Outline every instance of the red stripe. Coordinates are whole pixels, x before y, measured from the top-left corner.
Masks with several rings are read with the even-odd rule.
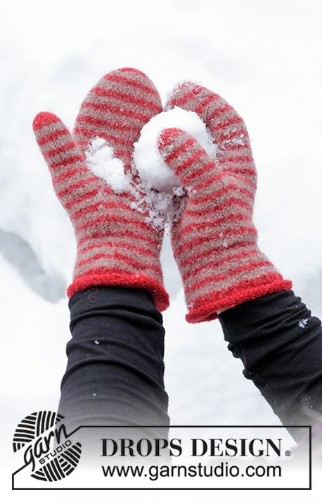
[[[70,179],[75,176],[88,176],[88,182],[92,182],[97,179],[96,178],[95,176],[90,174],[90,172],[88,168],[82,164],[77,166],[69,168],[69,169],[55,176],[55,185],[57,185],[62,182]]]
[[[128,156],[132,153],[129,152],[129,143],[125,144],[122,149],[122,145],[114,145],[114,156],[120,158],[124,159],[124,155]],[[82,147],[82,149],[86,149],[91,139],[90,135],[88,134],[92,134],[92,131],[87,131],[88,136],[86,140],[78,140],[78,145]],[[75,134],[84,136],[86,134],[86,130],[85,129],[83,130],[79,130],[75,131]],[[131,142],[131,146],[133,147],[133,145]]]
[[[209,178],[209,177],[204,180],[198,180],[198,183],[196,183],[196,186],[198,190],[198,195],[197,195],[199,198],[199,193],[203,191],[205,188],[205,190],[209,190],[210,183],[210,179],[211,179],[212,184],[212,188],[217,183],[220,181],[222,174],[216,167],[215,163],[213,163],[214,167],[216,168],[216,172],[214,172],[214,176],[212,178]],[[198,199],[197,196],[196,199]]]
[[[53,143],[51,148],[46,150],[46,152],[42,151],[44,155],[45,154],[46,154],[46,158],[49,158],[53,156],[58,153],[63,152],[65,153],[70,150],[77,149],[77,147],[74,141],[70,141],[66,143],[61,145],[57,145],[57,143]]]
[[[198,93],[200,93],[203,89],[203,87],[195,85],[192,89],[190,88],[189,90],[186,94],[182,95],[178,98],[175,99],[176,104],[182,107],[191,99],[192,100],[196,99]]]
[[[183,272],[185,278],[198,273],[204,269],[209,267],[210,263],[199,265],[198,266],[198,262],[201,258],[205,258],[210,257],[214,252],[217,256],[216,248],[202,253],[198,255],[198,260],[192,255],[192,258],[181,261],[181,268],[186,268],[188,265],[188,270]],[[239,252],[237,251],[230,255],[226,255],[226,256],[220,259],[215,260],[213,269],[216,269],[220,267],[229,262],[236,260],[236,259],[241,260],[250,256],[258,253],[258,249],[256,247],[255,249],[244,251]]]
[[[199,113],[199,110],[205,114],[205,121],[208,126],[214,117],[218,118],[227,113],[234,110],[228,103],[224,103],[221,98],[217,94],[213,94],[206,97],[200,104],[197,108],[197,112]],[[212,106],[216,106],[214,110],[211,109]],[[206,107],[209,108],[204,111],[202,109]],[[218,105],[219,102],[219,107]]]
[[[128,225],[135,225],[146,232],[148,224],[140,221],[134,218],[129,221],[128,219],[122,217],[120,218],[112,214],[106,214],[106,217],[102,216],[94,218],[81,225],[76,225],[77,231],[82,231],[88,228],[88,227],[92,227],[96,224],[102,223],[103,224],[108,224],[107,230],[112,223],[119,223],[123,226],[126,233],[127,233],[127,229]]]
[[[188,137],[181,145],[177,145],[175,141],[173,144],[172,150],[164,159],[168,162],[172,162],[173,160],[177,160],[178,157],[185,152],[190,148],[193,148],[195,145],[195,141],[192,137]],[[180,136],[182,137],[183,135],[184,134],[180,134]],[[163,149],[162,147],[161,145],[161,149]]]
[[[220,120],[220,124],[221,123],[221,119],[229,112],[233,113],[233,117],[228,120],[236,119],[238,123],[242,122],[241,118],[231,106],[227,103],[226,105],[223,105],[216,108],[212,110],[208,110],[208,111],[207,123],[209,124],[214,120]]]
[[[85,121],[85,118],[92,123],[94,123],[99,126],[108,126],[109,128],[113,127],[113,128],[122,130],[131,131],[135,127],[126,126],[124,121],[112,123],[109,118],[103,119],[96,118],[95,114],[82,114],[78,119],[78,123],[81,117],[81,121]],[[112,106],[110,104],[105,106],[106,110],[116,117],[123,117],[128,118],[135,119],[141,122],[146,122],[150,119],[150,115],[146,115],[142,113],[136,112],[131,109],[127,110]],[[90,102],[86,103],[82,106],[91,110],[94,106]],[[97,104],[97,109],[101,111],[103,106]],[[136,124],[136,129],[138,126]]]
[[[185,179],[187,182],[190,178],[194,179],[197,173],[201,174],[208,171],[212,168],[216,168],[214,162],[208,162],[208,155],[205,152],[202,148],[198,147],[196,151],[193,155],[188,157],[186,161],[180,161],[179,157],[185,153],[189,148],[196,149],[197,144],[193,138],[189,137],[187,140],[178,147],[175,148],[166,158],[166,162],[173,162],[174,160],[178,160],[179,164],[176,168],[176,174],[181,175],[179,174],[184,173]],[[207,163],[201,166],[197,172],[193,172],[189,175],[190,174],[185,174],[185,170],[187,170],[194,163],[199,162],[203,157],[207,162]]]
[[[253,175],[246,177],[242,178],[242,181],[244,185],[246,184],[250,188],[254,191],[256,190],[257,184],[257,175],[256,170],[253,170]],[[224,175],[228,174],[231,177],[235,178],[238,184],[241,180],[240,174],[234,172],[230,170],[223,167],[223,169]],[[254,194],[251,195],[254,197]]]
[[[109,88],[99,87],[93,88],[93,93],[100,96],[105,97],[109,97],[120,101],[124,103],[125,102],[129,103],[133,105],[134,104],[141,108],[145,109],[146,108],[155,113],[160,111],[160,106],[152,102],[145,100],[147,99],[139,98],[135,97],[129,93],[127,94],[123,92],[117,91],[115,89]]]
[[[104,132],[105,133],[102,133],[103,138],[108,142],[115,143],[125,146],[129,147],[133,150],[133,139],[131,140],[125,141],[122,137],[118,137],[111,135],[109,135]],[[91,135],[96,132],[96,126],[89,120],[88,122],[86,119],[80,118],[79,117],[78,121],[82,121],[86,124],[91,126],[92,130],[88,130],[82,129],[78,125],[75,129],[75,134],[81,133],[83,135]]]
[[[244,155],[236,154],[238,155],[230,154],[226,154],[228,155],[223,155],[223,161],[226,163],[237,163],[246,164],[248,163],[252,165],[253,163],[253,159],[251,155]]]
[[[124,116],[127,117],[129,116],[141,121],[148,121],[151,117],[151,112],[147,115],[137,112],[139,111],[134,111],[130,109],[125,109],[122,107],[115,105],[113,106],[109,100],[105,103],[103,103],[92,101],[83,102],[82,109],[88,109],[95,112],[102,113],[102,111],[109,112],[115,116],[115,118]],[[146,109],[148,107],[143,103],[140,108]],[[124,103],[124,99],[119,101]],[[112,123],[108,119],[107,120],[108,123]],[[128,127],[130,131],[132,127]]]
[[[145,93],[148,93],[156,97],[157,97],[157,94],[155,89],[134,80],[133,79],[122,74],[122,76],[117,74],[108,74],[105,79],[109,81],[114,81],[118,83],[124,83],[130,85],[131,87],[135,87],[141,90]],[[142,74],[143,78],[146,75]]]
[[[258,268],[265,267],[268,262],[259,261],[257,262],[241,266],[230,270],[223,273],[213,274],[209,278],[209,276],[200,280],[198,280],[189,287],[189,292],[195,292],[201,288],[205,285],[209,285],[211,283],[217,283],[221,281],[226,281],[230,277],[235,277],[240,273],[244,274],[248,271],[252,271]],[[225,290],[223,288],[222,293],[225,293]]]
[[[132,258],[116,250],[113,250],[113,254],[109,256],[108,254],[104,253],[95,255],[85,259],[81,260],[77,263],[77,270],[101,258],[106,258],[106,259],[110,258],[115,259],[115,263],[119,264],[119,262],[122,269],[121,263],[124,262],[130,266],[134,266],[134,271],[141,269],[141,270],[148,269],[153,271],[159,274],[160,270],[159,265],[155,265],[150,262],[148,264],[140,262],[138,255],[138,260]],[[108,263],[105,269],[111,269],[111,265],[114,264]],[[93,270],[96,270],[94,266]]]
[[[191,238],[175,248],[175,255],[178,261],[187,251],[195,248],[200,245],[207,243],[209,244],[209,235],[201,236],[197,234],[191,236]],[[249,230],[245,231],[243,227],[242,235],[252,236],[254,237],[254,242],[257,235],[256,230]],[[250,241],[238,241],[233,243],[234,247],[239,245],[246,246],[250,244]],[[216,252],[225,252],[227,251],[225,247],[217,247]],[[240,237],[241,235],[237,230],[234,234],[233,231],[228,237],[236,236]],[[217,241],[219,239],[217,234],[213,239]],[[224,233],[227,234],[227,231]]]
[[[64,199],[65,195],[74,194],[76,194],[72,192],[75,191],[75,192],[81,188],[85,188],[95,180],[97,179],[93,178],[92,180],[81,180],[72,184],[69,186],[58,191],[57,194],[58,197]],[[97,187],[94,188],[96,189],[93,189],[87,192],[83,193],[81,199],[82,201],[91,197],[95,196],[97,192]],[[79,199],[72,198],[72,200],[71,201],[64,204],[65,208],[68,209],[76,203]]]
[[[226,184],[219,189],[214,189],[211,194],[199,195],[198,193],[198,197],[191,197],[188,202],[195,206],[200,205],[209,201],[213,201],[231,192],[237,192],[253,200],[254,196],[254,192],[247,189],[236,184],[228,183],[230,184]],[[222,174],[216,178],[216,183],[219,184],[219,182],[223,176]]]
[[[138,240],[141,249],[142,243],[142,242],[146,242],[148,244],[152,246],[156,246],[156,240],[155,238],[151,238],[148,234],[149,234],[146,230],[146,226],[145,228],[145,232],[135,232],[128,228],[126,228],[126,235],[128,239]],[[86,235],[79,239],[78,240],[78,247],[81,248],[83,244],[88,242],[89,237]],[[112,236],[107,234],[104,237],[104,235],[101,237],[107,238]]]
[[[202,165],[200,164],[196,170],[196,171],[189,172],[189,168],[200,159],[201,154],[197,154],[192,157],[179,167],[176,170],[176,174],[180,176],[180,170],[186,170],[190,173],[184,173],[184,180],[185,184],[190,184],[188,183],[194,184],[199,187],[199,181],[195,180],[200,178],[198,177],[203,177],[204,175],[209,174],[202,182],[207,183],[207,187],[208,186],[217,182],[217,169],[215,164],[212,160]]]
[[[73,155],[67,158],[63,156],[62,157],[57,159],[57,161],[53,162],[49,157],[48,159],[48,163],[53,170],[61,168],[62,166],[65,167],[72,164],[79,163],[77,164],[82,164],[84,160],[83,159],[80,155]],[[47,160],[47,156],[44,152],[44,156]],[[59,154],[59,153],[60,152],[56,153]]]
[[[219,225],[223,225],[228,223],[241,222],[247,222],[249,225],[250,218],[250,214],[234,213],[236,214],[220,215],[218,217],[214,214],[211,220],[210,224],[219,228]],[[191,211],[186,209],[185,213],[187,217],[192,217],[194,220],[196,217],[196,212]],[[185,228],[179,233],[183,236],[190,233],[189,229]],[[240,203],[240,208],[250,208],[244,205],[245,204]],[[204,214],[200,214],[200,217],[204,218]],[[190,223],[189,226],[190,228]]]
[[[193,323],[208,319],[215,319],[217,316],[216,311],[235,306],[244,302],[250,300],[275,292],[290,289],[292,286],[292,282],[287,280],[283,280],[282,276],[275,272],[269,272],[257,278],[243,279],[238,283],[226,288],[223,293],[222,291],[207,291],[204,293],[198,293],[198,298],[193,302],[195,303],[186,317],[187,321]]]
[[[255,172],[254,168],[240,167],[235,167],[235,168],[228,165],[227,168],[224,161],[222,166],[226,168],[227,172],[232,173],[234,173],[238,175],[243,175],[252,176],[252,177],[256,176],[256,170]]]
[[[237,229],[222,229],[219,227],[214,227],[214,219],[212,218],[211,220],[203,222],[195,222],[197,223],[192,222],[186,227],[181,231],[180,235],[181,237],[189,235],[193,238],[196,237],[192,233],[193,230],[198,231],[209,228],[213,228],[213,238],[219,238],[219,234],[223,233],[222,239],[228,238],[231,236],[239,235],[241,236],[247,234],[252,234],[256,235],[257,233],[256,229],[249,227],[249,225],[242,226],[241,224]]]
[[[233,116],[232,118],[225,120],[227,121],[214,122],[216,123],[211,126],[211,131],[212,133],[216,132],[216,137],[222,140],[230,138],[230,139],[239,135],[240,135],[241,131],[241,130],[236,131],[234,130],[230,130],[229,127],[240,124],[242,119],[238,116]],[[220,135],[219,132],[223,132]]]
[[[97,118],[94,118],[94,115],[90,115],[86,115],[90,119],[91,123],[97,123],[98,125],[107,126],[116,130],[132,132],[133,130],[133,125],[129,126],[123,121],[112,122],[107,116],[105,120]],[[110,106],[89,102],[84,103],[82,108],[86,108],[100,112],[104,110],[111,111]],[[135,113],[131,110],[125,113],[125,110],[120,111],[110,114],[117,116],[121,116],[130,117],[128,116]],[[140,121],[142,120],[144,115],[140,115]],[[149,119],[148,115],[145,119]]]
[[[83,201],[83,197],[81,200],[74,201],[74,206],[76,209],[75,211],[70,211],[70,215],[73,219],[77,219],[79,216],[92,213],[96,211],[100,208],[104,208],[107,212],[108,209],[115,210],[119,210],[123,209],[133,213],[133,211],[128,204],[122,203],[119,198],[117,202],[100,200],[99,202],[89,204],[88,206],[81,208],[77,210],[77,204],[82,201]],[[76,208],[75,206],[76,202]],[[108,192],[107,195],[108,197]]]
[[[113,239],[109,239],[111,240],[107,242],[97,243],[92,243],[80,249],[80,253],[83,254],[95,249],[104,248],[106,249],[110,247],[111,248],[120,248],[129,249],[129,245],[118,241],[114,244]],[[148,257],[148,256],[155,257],[155,251],[151,251],[151,247],[140,247],[139,253],[144,255]]]
[[[175,255],[177,259],[181,262],[181,258],[184,253],[189,250],[194,249],[204,244],[209,244],[209,238],[201,237],[196,236],[194,242],[189,242],[175,248]],[[242,241],[233,243],[233,248],[237,250],[240,249],[245,249],[251,245],[255,245],[253,241]],[[227,248],[223,247],[215,247],[208,251],[211,252],[215,252],[217,257],[223,254],[227,254]]]
[[[213,95],[207,95],[207,96],[203,98],[203,99],[198,106],[197,106],[195,111],[199,114],[202,114],[206,106],[210,105],[210,103],[214,102],[214,98]]]
[[[36,135],[38,144],[42,146],[46,144],[51,141],[53,141],[62,136],[64,136],[69,135],[69,131],[65,128],[50,131],[48,130],[43,137],[39,137],[39,133],[40,135],[44,128],[42,128],[37,131]]]
[[[83,114],[78,117],[77,123],[78,121],[78,127],[80,122],[90,123],[99,127],[107,127],[108,131],[111,127],[110,122],[108,118],[104,119],[95,117],[95,114]],[[132,110],[127,110],[129,111],[124,110],[117,113],[115,109],[113,110],[113,115],[118,115],[124,119],[125,118],[135,119],[141,121],[139,123],[148,121],[150,117],[136,112]],[[116,123],[114,129],[122,131],[122,123]],[[136,126],[129,127],[126,131],[130,131],[139,128],[137,124]]]
[[[216,173],[212,180],[214,190],[216,184],[218,185],[221,180],[226,178],[228,175],[236,178],[236,180],[239,184],[241,181],[241,175],[248,175],[256,179],[256,172],[252,169],[243,168],[237,169],[231,169],[221,166],[218,168],[222,168],[222,171]],[[197,204],[199,200],[206,200],[212,197],[219,196],[215,189],[210,195],[206,195],[198,194],[205,190],[209,190],[209,184],[210,186],[209,178],[202,181],[198,181],[197,187],[199,192],[195,198]],[[242,179],[242,182],[250,186],[255,190],[256,188],[256,182],[253,182],[251,178],[247,177]],[[253,199],[254,197],[253,193],[249,196]],[[231,190],[228,186],[227,191]],[[233,190],[237,190],[238,189],[234,187]],[[190,198],[193,199],[193,197]]]

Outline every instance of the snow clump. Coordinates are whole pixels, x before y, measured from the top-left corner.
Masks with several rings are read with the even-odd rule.
[[[160,134],[164,128],[179,128],[191,134],[214,160],[216,156],[216,147],[210,133],[205,124],[195,112],[185,110],[176,106],[173,109],[159,114],[153,117],[142,129],[139,140],[134,145],[133,160],[141,179],[148,187],[162,192],[171,193],[174,188],[178,188],[181,184],[179,180],[163,159],[158,149],[158,142]]]
[[[85,154],[87,164],[91,171],[98,177],[104,180],[112,189],[116,193],[121,193],[129,190],[129,180],[125,173],[123,161],[115,157],[113,148],[102,138],[96,137],[91,141]]]

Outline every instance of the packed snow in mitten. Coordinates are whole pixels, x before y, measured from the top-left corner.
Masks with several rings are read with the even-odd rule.
[[[170,128],[179,128],[186,131],[196,139],[213,159],[216,155],[216,147],[205,124],[195,112],[187,111],[175,106],[174,109],[161,113],[152,118],[143,128],[139,140],[134,144],[133,163],[139,174],[143,185],[148,189],[152,189],[162,192],[171,194],[175,188],[180,187],[180,181],[164,161],[158,149],[159,136],[163,129]],[[95,175],[105,180],[108,185],[117,193],[130,190],[130,177],[125,173],[123,162],[114,156],[113,150],[103,138],[96,137],[91,142],[86,153],[86,160],[89,167]]]
[[[105,180],[115,193],[121,193],[129,190],[130,182],[129,184],[129,179],[126,175],[124,169],[124,165],[121,159],[115,157],[113,149],[103,138],[97,137],[91,141],[85,154],[87,164],[90,169],[96,176]]]
[[[153,188],[160,191],[171,193],[174,188],[180,186],[180,181],[166,164],[158,150],[158,144],[159,136],[163,129],[170,128],[178,128],[184,130],[194,137],[213,159],[216,155],[216,147],[210,134],[205,124],[195,112],[185,110],[178,107],[176,107],[168,111],[163,112],[153,117],[142,129],[140,137],[134,147],[133,160],[141,178],[149,188]]]
[[[159,135],[165,128],[180,128],[191,134],[213,159],[216,155],[216,147],[205,124],[195,112],[187,111],[175,106],[174,109],[161,113],[152,118],[142,129],[139,140],[134,144],[133,163],[139,174],[141,182],[137,184],[131,183],[131,175],[125,171],[123,162],[114,156],[113,148],[102,138],[96,137],[91,141],[85,154],[88,167],[98,177],[102,178],[111,188],[116,193],[131,192],[135,200],[131,204],[132,209],[142,212],[147,211],[148,215],[146,221],[159,230],[169,218],[172,205],[171,198],[173,194],[180,196],[184,193],[179,180],[163,160],[158,148]],[[146,193],[142,198],[142,191]]]

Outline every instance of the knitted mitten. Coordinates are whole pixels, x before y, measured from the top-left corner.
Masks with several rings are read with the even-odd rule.
[[[135,287],[145,289],[151,293],[158,308],[162,311],[168,306],[168,296],[163,286],[162,275],[159,257],[163,234],[162,223],[157,227],[151,221],[151,194],[144,190],[131,163],[133,145],[139,138],[141,129],[151,118],[162,110],[159,96],[152,82],[142,73],[134,69],[124,68],[105,75],[89,93],[82,104],[72,136],[60,119],[51,113],[38,113],[33,125],[38,144],[50,170],[55,191],[72,222],[77,242],[77,256],[73,281],[67,291],[69,297],[81,290],[97,285]]]
[[[256,187],[256,172],[248,135],[244,122],[231,106],[219,96],[200,86],[188,82],[179,86],[170,97],[167,108],[179,106],[187,110],[196,112],[205,123],[217,148],[216,158],[211,158],[191,136],[179,129],[166,129],[160,134],[159,149],[165,161],[179,178],[187,193],[182,210],[172,224],[172,243],[174,254],[182,276],[188,309],[187,320],[192,323],[214,319],[220,311],[267,294],[291,288],[291,282],[284,279],[257,246],[257,233],[252,220],[254,199]]]

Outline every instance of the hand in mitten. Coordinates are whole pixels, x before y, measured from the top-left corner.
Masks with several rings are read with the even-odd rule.
[[[186,300],[188,308],[187,320],[192,323],[215,319],[220,311],[267,294],[291,288],[291,282],[283,279],[281,275],[257,246],[257,232],[252,220],[254,199],[256,187],[256,171],[247,131],[244,122],[232,107],[219,96],[203,87],[188,82],[179,86],[172,95],[167,105],[168,109],[178,106],[186,110],[196,112],[206,125],[217,147],[216,158],[210,157],[194,138],[180,129],[164,129],[159,137],[159,150],[165,161],[180,180],[187,192],[184,207],[172,224],[171,235],[174,254],[183,279]]]
[[[105,75],[91,90],[82,104],[72,136],[58,117],[50,113],[38,113],[33,125],[37,141],[50,170],[55,191],[72,222],[77,240],[77,254],[73,282],[68,289],[68,296],[91,286],[119,286],[143,288],[151,293],[158,308],[162,312],[168,305],[168,296],[163,286],[162,275],[159,257],[163,235],[162,220],[157,227],[151,215],[151,194],[142,187],[131,161],[134,143],[138,140],[142,126],[162,110],[159,96],[152,82],[142,73],[134,69],[124,68]]]

